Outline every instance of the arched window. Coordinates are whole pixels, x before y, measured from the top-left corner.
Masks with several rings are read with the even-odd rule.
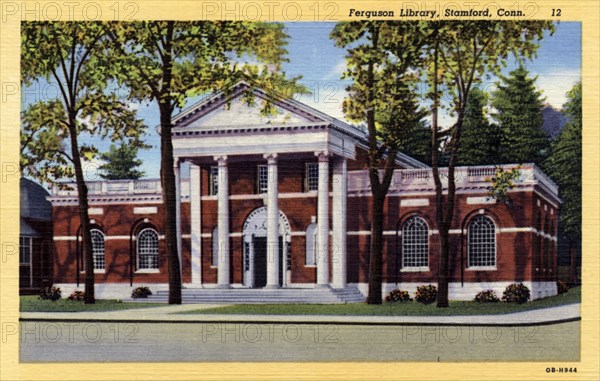
[[[158,233],[153,228],[145,228],[138,234],[136,242],[137,246],[137,269],[158,269],[159,267],[158,263],[159,241]]]
[[[219,247],[218,227],[214,227],[212,231],[212,262],[212,266],[218,266],[219,258],[218,259]]]
[[[423,218],[415,216],[409,218],[402,226],[402,268],[428,267],[429,245],[429,232],[427,223]]]
[[[91,229],[90,233],[92,244],[93,261],[94,265],[94,269],[101,270],[105,269],[105,241],[104,234],[98,229]]]
[[[316,265],[317,237],[316,239],[317,233],[317,223],[312,223],[307,226],[306,232],[306,253],[305,260],[307,266],[312,266]]]
[[[472,219],[468,226],[468,267],[496,267],[496,238],[495,225],[490,217],[483,215],[479,215]]]

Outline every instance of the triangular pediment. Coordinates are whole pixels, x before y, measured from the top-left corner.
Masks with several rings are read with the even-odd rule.
[[[260,90],[253,90],[254,96],[250,103],[244,95],[248,87],[240,86],[228,96],[217,94],[193,106],[176,117],[174,121],[175,126],[179,128],[202,129],[211,129],[245,127],[256,127],[274,125],[281,126],[325,122],[324,118],[303,109],[296,107],[295,102],[280,98],[270,98],[271,111],[267,116],[262,112],[268,97]]]

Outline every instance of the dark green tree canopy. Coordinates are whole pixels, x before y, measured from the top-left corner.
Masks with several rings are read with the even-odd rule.
[[[475,87],[470,92],[466,107],[460,147],[458,151],[458,163],[462,165],[481,165],[498,164],[498,147],[499,137],[498,126],[490,122],[488,118],[487,111],[488,102],[489,98],[487,93],[479,88]]]
[[[568,93],[568,101],[562,108],[569,119],[552,145],[552,154],[545,164],[546,171],[557,182],[563,203],[560,214],[560,220],[566,233],[573,238],[577,239],[581,238],[582,207],[582,85],[579,81]]]
[[[106,162],[99,167],[101,177],[108,180],[127,179],[138,179],[145,174],[137,168],[142,164],[141,160],[137,158],[138,151],[138,147],[129,144],[121,143],[118,147],[113,144],[110,147],[109,151],[100,154],[100,159]]]
[[[536,78],[529,77],[529,72],[521,66],[502,79],[497,90],[493,94],[492,105],[497,111],[492,115],[500,127],[500,142],[499,161],[505,163],[526,163],[530,162],[540,165],[550,153],[550,141],[548,136],[542,128],[543,122],[543,117],[542,113],[543,105],[542,93],[537,89]]]

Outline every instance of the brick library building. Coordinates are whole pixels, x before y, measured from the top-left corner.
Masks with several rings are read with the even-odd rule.
[[[172,131],[177,189],[177,238],[185,300],[210,295],[221,297],[262,295],[265,302],[283,294],[293,301],[342,302],[363,300],[368,291],[371,193],[366,161],[367,133],[294,100],[280,99],[274,100],[275,114],[262,116],[259,105],[268,95],[254,88],[255,106],[241,100],[248,86],[240,82],[228,95],[217,93],[175,116]],[[456,172],[456,208],[450,232],[449,297],[455,300],[472,300],[479,291],[493,289],[500,296],[509,283],[524,283],[534,299],[557,294],[557,225],[560,202],[557,186],[537,167],[526,163],[509,194],[512,203],[501,203],[489,195],[489,178],[495,174],[496,166],[457,167]],[[160,294],[169,288],[164,235],[164,213],[160,180],[145,179],[88,182],[96,296],[128,298],[133,288],[143,285]],[[385,207],[383,234],[383,294],[397,288],[414,292],[418,285],[437,284],[439,237],[435,222],[435,188],[431,170],[426,164],[400,153]],[[69,189],[54,188],[51,193],[53,241],[52,279],[66,294],[83,287],[84,275],[77,193],[74,185]]]

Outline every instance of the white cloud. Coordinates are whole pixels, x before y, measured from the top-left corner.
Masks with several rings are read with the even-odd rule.
[[[566,93],[572,88],[575,83],[581,80],[580,70],[566,70],[561,72],[556,71],[543,74],[538,74],[537,84],[546,99],[546,102],[558,109],[561,109],[563,104],[567,101],[567,97]]]
[[[343,73],[347,70],[347,65],[346,60],[347,59],[343,58],[324,75],[323,79],[326,80],[340,80]]]

